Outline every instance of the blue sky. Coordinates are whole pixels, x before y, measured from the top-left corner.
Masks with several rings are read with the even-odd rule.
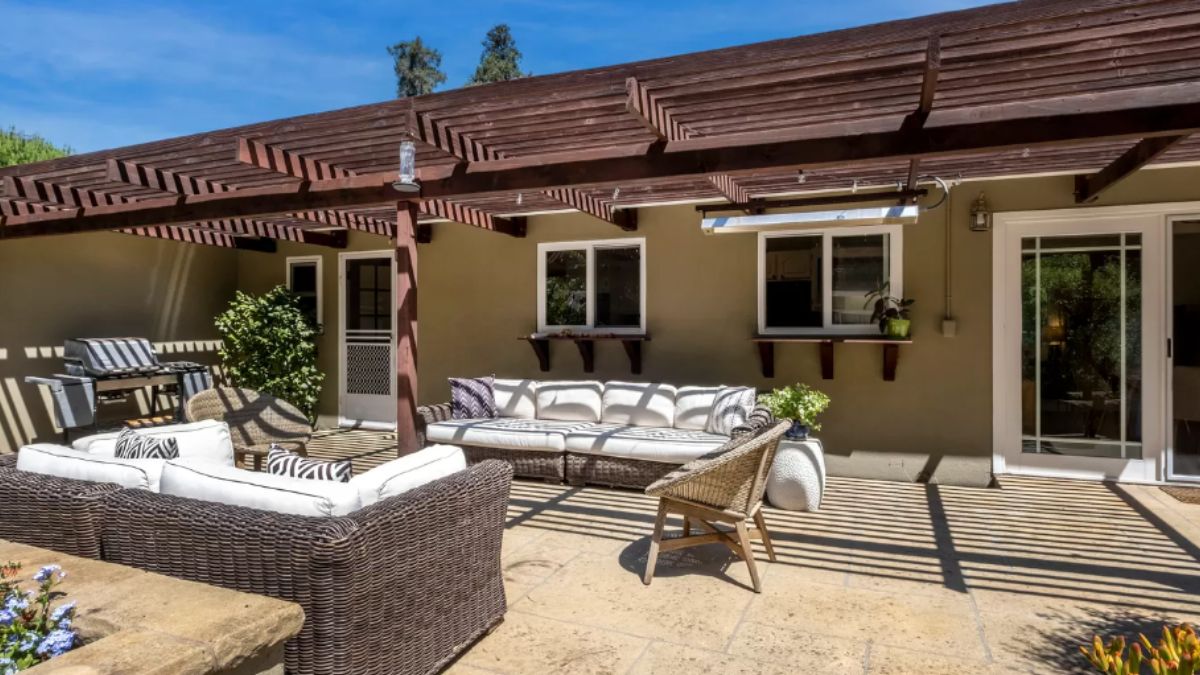
[[[727,0],[479,0],[319,2],[311,0],[203,0],[184,3],[133,0],[124,2],[0,0],[0,125],[36,133],[81,152],[388,99],[394,96],[394,78],[385,46],[418,35],[443,53],[448,88],[462,84],[475,69],[485,32],[495,23],[508,22],[524,55],[523,66],[538,75],[804,34],[984,4],[988,0],[768,0],[740,3]]]

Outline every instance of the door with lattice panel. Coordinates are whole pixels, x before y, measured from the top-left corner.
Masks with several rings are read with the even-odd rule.
[[[393,429],[396,421],[394,306],[393,282],[394,278],[393,259],[389,252],[364,252],[339,254],[340,319],[339,348],[339,421],[342,426]]]

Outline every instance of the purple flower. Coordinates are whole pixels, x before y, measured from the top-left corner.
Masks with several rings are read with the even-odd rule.
[[[16,675],[17,671],[16,664],[12,659],[5,657],[0,657],[0,675]]]
[[[15,620],[17,616],[14,611],[7,609],[2,609],[0,612],[0,626],[7,626],[12,624]]]
[[[68,651],[74,646],[75,638],[74,633],[68,630],[57,629],[50,632],[41,642],[37,648],[37,654],[46,657],[51,657],[58,656]]]
[[[41,567],[37,573],[33,576],[33,580],[39,583],[43,583],[50,579],[52,575],[57,572],[61,572],[61,566],[52,564]],[[65,573],[59,573],[59,579],[65,578]]]
[[[73,616],[77,604],[73,601],[59,606],[51,612],[50,619],[52,623],[57,624],[64,621],[69,622]]]
[[[29,607],[31,594],[27,595],[18,593],[14,593],[5,601],[4,609],[16,613],[22,612]]]

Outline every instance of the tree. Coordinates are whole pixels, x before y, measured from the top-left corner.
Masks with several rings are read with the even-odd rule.
[[[528,76],[528,74],[521,71],[519,63],[522,56],[516,45],[509,28],[506,24],[499,24],[491,29],[482,43],[484,49],[478,66],[474,74],[468,82],[468,86],[480,84],[512,80]]]
[[[399,42],[388,48],[388,53],[394,58],[394,69],[397,81],[397,97],[401,98],[428,94],[433,92],[435,88],[446,81],[446,76],[440,69],[442,57],[439,51],[426,45],[419,36],[412,40]]]
[[[13,128],[6,130],[0,129],[0,167],[40,161],[60,157],[71,154],[71,148],[56,146],[40,136],[22,133]]]

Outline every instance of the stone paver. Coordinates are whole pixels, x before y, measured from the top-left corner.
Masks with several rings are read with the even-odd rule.
[[[514,485],[503,562],[511,608],[504,625],[473,648],[451,672],[463,674],[528,672],[555,673],[717,674],[842,673],[1002,673],[1087,672],[1077,647],[1092,637],[1158,629],[1163,621],[1200,620],[1200,506],[1180,504],[1154,487],[1018,478],[1003,478],[1000,490],[831,478],[822,511],[811,513],[765,511],[776,540],[779,562],[769,563],[760,548],[763,594],[752,593],[744,564],[719,545],[664,555],[651,587],[640,582],[657,503],[635,491],[569,487],[521,481]]]

